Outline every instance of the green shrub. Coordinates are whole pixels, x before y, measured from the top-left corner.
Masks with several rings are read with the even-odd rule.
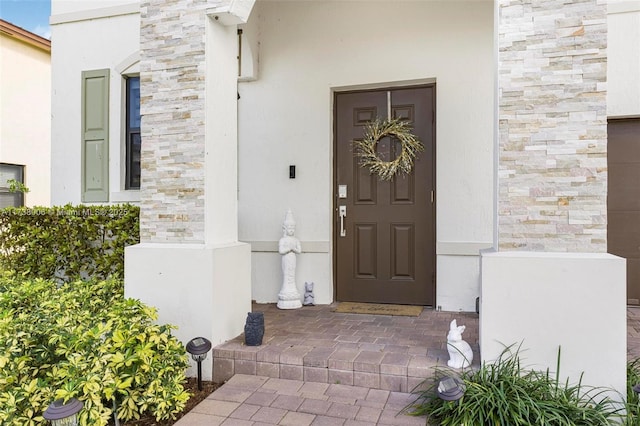
[[[0,209],[0,268],[16,271],[25,277],[36,278],[54,279],[61,283],[89,277],[100,279],[105,279],[111,276],[119,278],[124,277],[124,247],[139,243],[139,208],[131,205],[97,206],[75,206],[67,205],[62,207],[12,208]]]
[[[117,403],[117,415],[122,420],[138,419],[142,414],[151,413],[159,420],[173,418],[182,411],[189,396],[183,387],[185,370],[188,364],[184,348],[171,334],[172,326],[155,324],[156,311],[136,300],[123,298],[122,281],[113,279],[102,281],[77,281],[59,286],[56,282],[39,279],[25,280],[16,278],[15,274],[5,272],[0,277],[0,425],[44,425],[43,412],[54,399],[68,399],[74,397],[85,403],[79,417],[82,425],[106,425],[112,414],[113,401]]]
[[[483,364],[479,369],[468,369],[461,372],[444,368],[437,368],[435,376],[424,383],[420,390],[414,392],[419,395],[416,403],[406,409],[409,413],[417,415],[426,415],[429,423],[446,426],[473,425],[492,425],[499,426],[534,425],[547,426],[562,425],[571,426],[580,425],[589,426],[608,425],[621,418],[618,405],[604,396],[607,391],[591,388],[587,389],[579,383],[575,385],[559,383],[557,373],[554,377],[548,371],[544,372],[523,369],[520,364],[518,352],[512,353],[508,347],[494,364]],[[444,401],[437,397],[436,390],[439,380],[446,376],[456,376],[463,380],[466,387],[463,397],[458,401]]]
[[[627,363],[627,402],[626,406],[627,416],[625,425],[636,426],[640,425],[640,401],[637,393],[633,389],[634,386],[640,384],[640,359],[636,359]]]

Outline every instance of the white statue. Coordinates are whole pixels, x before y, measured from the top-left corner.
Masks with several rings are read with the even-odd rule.
[[[288,210],[283,223],[283,236],[279,241],[279,252],[282,256],[283,285],[278,295],[277,307],[281,309],[293,309],[300,308],[302,305],[295,281],[296,263],[296,254],[301,253],[301,245],[299,240],[294,236],[295,228],[295,222],[291,210]]]
[[[461,338],[466,326],[457,326],[457,322],[454,318],[450,324],[450,329],[447,336],[447,347],[450,358],[447,365],[452,368],[466,368],[473,362],[473,353],[469,344]]]
[[[315,304],[315,297],[313,291],[314,287],[314,283],[312,282],[305,282],[305,290],[303,304],[305,306],[314,306]]]

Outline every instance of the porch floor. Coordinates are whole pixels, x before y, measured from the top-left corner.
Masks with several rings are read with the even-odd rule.
[[[437,364],[443,365],[449,358],[446,346],[446,338],[452,319],[456,318],[459,324],[467,327],[462,337],[473,347],[475,360],[479,360],[478,347],[478,315],[474,313],[437,312],[426,307],[418,317],[339,313],[333,312],[335,305],[305,306],[299,309],[281,310],[273,304],[254,304],[253,311],[264,312],[265,322],[265,335],[261,346],[245,346],[243,335],[213,349],[214,382],[221,383],[229,379],[235,374],[253,375],[310,382],[350,385],[399,392],[408,392],[432,374],[433,367]]]
[[[227,382],[179,421],[176,426],[222,425],[227,426],[258,426],[273,425],[310,426],[329,425],[354,426],[412,426],[425,425],[425,418],[401,414],[402,409],[416,398],[408,392],[433,372],[432,366],[447,362],[446,337],[450,321],[454,318],[467,327],[463,337],[474,348],[474,363],[478,362],[478,315],[467,313],[438,312],[426,308],[419,317],[396,317],[375,315],[343,314],[332,312],[333,306],[304,307],[296,310],[278,310],[273,304],[255,304],[252,310],[265,312],[265,335],[261,347],[246,347],[242,335],[214,349],[214,379]],[[640,357],[640,307],[627,308],[627,351],[629,360]]]

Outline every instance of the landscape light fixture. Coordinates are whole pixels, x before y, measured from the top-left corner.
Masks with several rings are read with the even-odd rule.
[[[83,403],[75,398],[72,398],[65,404],[62,399],[57,400],[50,404],[43,414],[44,419],[51,421],[52,426],[78,426],[77,414],[83,407]]]
[[[443,400],[448,401],[456,401],[460,400],[463,396],[466,388],[463,382],[459,378],[448,376],[444,376],[439,382],[436,391],[438,397]]]
[[[635,393],[640,395],[640,384],[637,384],[632,388]]]
[[[202,391],[201,376],[201,362],[207,358],[207,352],[211,349],[212,345],[210,341],[203,337],[196,337],[189,341],[186,346],[186,351],[191,355],[193,360],[197,362],[198,389]]]

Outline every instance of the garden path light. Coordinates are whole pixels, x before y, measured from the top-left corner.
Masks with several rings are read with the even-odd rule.
[[[83,407],[83,403],[75,398],[71,398],[66,404],[60,399],[55,401],[44,411],[43,416],[46,419],[51,421],[52,426],[78,426],[77,414]]]
[[[459,379],[455,377],[446,376],[440,380],[436,389],[437,396],[441,399],[447,401],[456,401],[460,400],[463,396],[466,388],[463,382]]]
[[[198,388],[200,390],[202,390],[201,377],[201,362],[207,358],[207,352],[211,349],[212,345],[210,341],[203,337],[197,337],[192,339],[187,343],[186,347],[186,351],[191,354],[193,360],[197,362]]]

